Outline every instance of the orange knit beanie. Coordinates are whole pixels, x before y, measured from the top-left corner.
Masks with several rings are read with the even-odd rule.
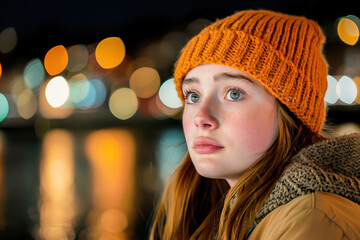
[[[239,12],[233,15],[217,21],[204,29],[196,36],[191,39],[182,51],[179,59],[176,64],[174,76],[177,90],[181,99],[183,99],[182,88],[182,81],[189,70],[201,64],[220,64],[232,67],[249,74],[263,85],[292,112],[296,115],[307,128],[316,133],[320,133],[325,117],[325,109],[324,98],[327,87],[327,64],[322,54],[322,48],[324,37],[318,23],[303,17],[294,16],[265,10],[248,10]]]

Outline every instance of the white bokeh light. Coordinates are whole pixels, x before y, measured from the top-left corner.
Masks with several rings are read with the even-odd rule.
[[[327,77],[327,81],[328,85],[326,93],[324,98],[326,102],[331,104],[335,104],[338,100],[339,99],[336,91],[336,87],[338,82],[333,76],[329,75]]]
[[[68,99],[70,95],[70,89],[69,85],[65,79],[61,76],[57,76],[50,80],[46,87],[45,92],[46,99],[51,106],[55,108],[61,107],[61,106],[65,104]]]
[[[177,93],[175,84],[173,78],[170,78],[162,84],[159,90],[159,97],[162,103],[168,107],[171,108],[178,108],[182,106],[182,103]]]
[[[356,85],[353,80],[349,77],[348,76],[344,76],[340,78],[336,87],[336,92],[340,100],[347,104],[351,104],[355,101],[357,94],[357,89]]]

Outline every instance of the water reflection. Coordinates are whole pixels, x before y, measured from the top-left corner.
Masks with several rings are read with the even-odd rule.
[[[54,130],[44,136],[42,154],[40,165],[40,197],[39,202],[40,224],[38,234],[41,239],[63,240],[64,239],[74,239],[75,235],[74,226],[77,214],[77,198],[75,194],[74,181],[75,170],[74,167],[74,139],[70,132],[63,130]]]
[[[101,130],[91,133],[87,138],[85,142],[85,151],[90,163],[92,178],[92,206],[87,219],[87,229],[80,235],[84,239],[118,240],[127,239],[131,239],[134,218],[134,186],[135,142],[134,136],[128,131],[116,129],[110,129],[106,130]]]

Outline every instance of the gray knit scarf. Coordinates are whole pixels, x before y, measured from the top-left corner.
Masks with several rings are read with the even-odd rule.
[[[276,208],[289,202],[297,197],[319,191],[334,193],[344,197],[356,203],[360,204],[360,133],[356,133],[339,137],[329,140],[317,143],[301,150],[298,154],[294,156],[280,177],[272,191],[256,216],[254,223],[256,225],[266,216]]]

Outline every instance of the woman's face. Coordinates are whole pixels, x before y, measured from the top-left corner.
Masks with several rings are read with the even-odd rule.
[[[198,66],[190,70],[184,79],[182,88],[185,98],[185,104],[183,116],[183,126],[189,154],[198,173],[204,177],[220,179],[225,179],[231,187],[242,173],[258,160],[276,140],[278,133],[278,118],[276,108],[275,98],[267,92],[263,86],[249,75],[236,69],[222,65],[207,64]]]

